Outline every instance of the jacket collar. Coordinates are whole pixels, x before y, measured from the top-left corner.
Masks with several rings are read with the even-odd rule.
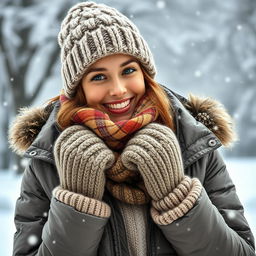
[[[30,146],[26,151],[24,155],[24,157],[41,159],[51,163],[54,164],[53,148],[55,140],[56,140],[59,135],[61,131],[58,126],[57,121],[56,123],[57,118],[57,114],[60,106],[60,102],[55,102],[57,103],[53,103],[52,110],[45,124],[33,142]]]
[[[180,145],[183,160],[184,168],[186,168],[195,162],[204,155],[218,148],[222,145],[220,141],[213,132],[209,130],[206,126],[196,120],[184,106],[187,102],[187,99],[174,92],[162,85],[166,92],[172,104],[174,112],[174,118],[176,126],[176,135]]]

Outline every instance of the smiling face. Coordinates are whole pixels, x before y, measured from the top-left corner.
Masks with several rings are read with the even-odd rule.
[[[140,98],[145,94],[145,83],[143,74],[139,64],[135,58],[128,55],[120,54],[115,54],[103,58],[94,63],[85,74],[82,80],[82,86],[88,106],[102,111],[108,114],[110,119],[114,122],[130,119]]]

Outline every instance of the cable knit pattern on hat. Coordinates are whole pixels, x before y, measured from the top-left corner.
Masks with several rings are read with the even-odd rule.
[[[63,79],[65,95],[69,98],[73,98],[76,87],[89,66],[99,59],[112,54],[119,53],[128,54],[138,59],[152,78],[155,76],[156,70],[152,54],[146,42],[135,25],[129,19],[114,8],[101,4],[97,4],[93,2],[83,2],[77,4],[69,10],[61,25],[61,29],[58,36],[58,41],[61,48],[62,77]]]
[[[200,194],[202,186],[199,180],[195,178],[191,180],[191,178],[184,175],[182,159],[179,144],[173,131],[166,126],[155,123],[150,123],[136,133],[134,137],[128,142],[121,156],[121,159],[124,165],[129,169],[134,170],[138,169],[143,178],[147,191],[152,199],[152,205],[151,214],[155,222],[161,224],[166,225],[170,223],[176,218],[181,217],[193,207]],[[159,217],[164,211],[168,213],[163,215],[164,216]]]
[[[90,203],[94,205],[91,209],[96,210],[101,208],[103,212],[107,211],[103,205],[99,206],[99,202],[87,199],[92,198],[97,200],[101,200],[103,196],[105,185],[105,170],[113,165],[115,158],[113,153],[100,138],[86,127],[79,125],[73,125],[63,131],[57,139],[54,148],[54,157],[60,180],[60,186],[63,190],[59,189],[55,192],[55,196],[62,201],[71,205],[81,209],[90,208],[88,205],[83,205]],[[71,192],[76,193],[76,195],[68,193],[68,191]]]

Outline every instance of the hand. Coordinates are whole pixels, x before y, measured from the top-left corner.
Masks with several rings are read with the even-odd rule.
[[[135,134],[133,138],[129,140],[121,156],[121,160],[125,167],[131,170],[138,170],[142,176],[147,190],[152,199],[156,201],[163,199],[165,197],[177,187],[184,178],[183,165],[179,144],[173,131],[166,126],[155,123],[150,123]]]
[[[105,184],[105,175],[104,171],[112,166],[115,160],[114,154],[98,136],[86,127],[79,125],[73,125],[62,132],[56,141],[54,148],[54,154],[56,165],[60,179],[60,186],[64,189],[87,196],[94,199],[101,200],[103,196]]]

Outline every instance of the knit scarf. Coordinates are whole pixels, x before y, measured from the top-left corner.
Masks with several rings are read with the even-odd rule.
[[[132,171],[123,166],[120,155],[127,142],[136,131],[148,124],[158,119],[159,113],[151,100],[146,93],[145,93],[138,102],[132,115],[131,119],[114,122],[110,120],[109,115],[99,110],[85,106],[78,109],[72,117],[72,121],[77,124],[80,124],[88,127],[98,135],[114,152],[116,161],[112,167],[106,171],[106,187],[113,197],[123,202],[131,204],[144,204],[148,203],[150,199],[141,176],[138,171]],[[62,105],[69,100],[64,94],[60,94],[60,101]]]

